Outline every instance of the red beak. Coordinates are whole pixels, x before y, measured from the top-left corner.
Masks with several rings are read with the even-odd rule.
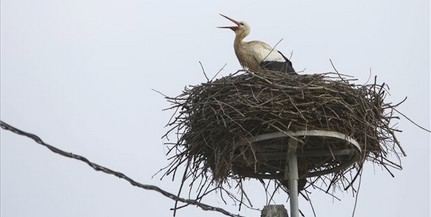
[[[239,25],[240,25],[238,21],[237,21],[222,14],[218,14],[225,18],[231,21],[237,25],[238,26],[232,26],[218,27],[219,28],[228,28],[234,31],[235,31],[237,30]]]

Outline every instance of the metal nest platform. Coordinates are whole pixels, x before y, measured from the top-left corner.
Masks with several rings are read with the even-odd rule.
[[[248,148],[253,150],[256,164],[248,167],[245,165],[239,165],[239,169],[233,171],[238,175],[263,179],[277,179],[283,181],[289,190],[291,217],[299,217],[298,204],[298,192],[303,189],[306,182],[305,178],[310,177],[319,176],[344,170],[360,159],[361,152],[361,148],[357,141],[343,134],[338,132],[319,130],[309,130],[311,131],[285,132],[279,132],[263,134],[249,138],[246,142],[234,145],[236,152],[246,152]],[[243,162],[233,162],[234,168]]]
[[[350,166],[361,157],[361,147],[356,140],[339,132],[319,130],[308,130],[310,131],[282,132],[268,133],[249,138],[244,142],[235,144],[235,152],[238,153],[237,161],[233,161],[234,173],[241,176],[265,179],[274,179],[283,180],[285,177],[286,165],[288,165],[288,153],[292,151],[296,152],[299,169],[299,178],[304,178],[324,175],[330,173],[337,172]],[[255,164],[246,165],[241,157],[241,153],[247,152],[253,152],[254,160]]]

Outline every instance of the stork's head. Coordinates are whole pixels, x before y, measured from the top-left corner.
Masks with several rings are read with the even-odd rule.
[[[228,28],[234,31],[238,37],[245,38],[250,32],[250,28],[248,24],[246,22],[242,21],[237,21],[222,14],[219,14],[223,17],[231,21],[236,24],[236,26],[232,26],[218,27],[221,28]]]

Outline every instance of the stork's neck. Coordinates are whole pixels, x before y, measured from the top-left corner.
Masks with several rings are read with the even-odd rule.
[[[237,49],[241,47],[242,47],[242,46],[244,42],[243,39],[248,35],[243,34],[239,33],[241,34],[237,34],[234,41],[234,47]]]
[[[240,63],[243,68],[248,69],[249,67],[246,62],[247,54],[245,53],[244,44],[247,43],[242,40],[246,37],[242,35],[236,35],[234,42],[234,50],[237,57]]]

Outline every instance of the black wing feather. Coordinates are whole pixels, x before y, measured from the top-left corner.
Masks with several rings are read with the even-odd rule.
[[[260,67],[268,70],[275,71],[286,72],[290,74],[297,74],[294,69],[292,65],[292,62],[288,59],[279,51],[278,51],[282,56],[284,58],[285,62],[271,61],[264,61],[260,63]]]

